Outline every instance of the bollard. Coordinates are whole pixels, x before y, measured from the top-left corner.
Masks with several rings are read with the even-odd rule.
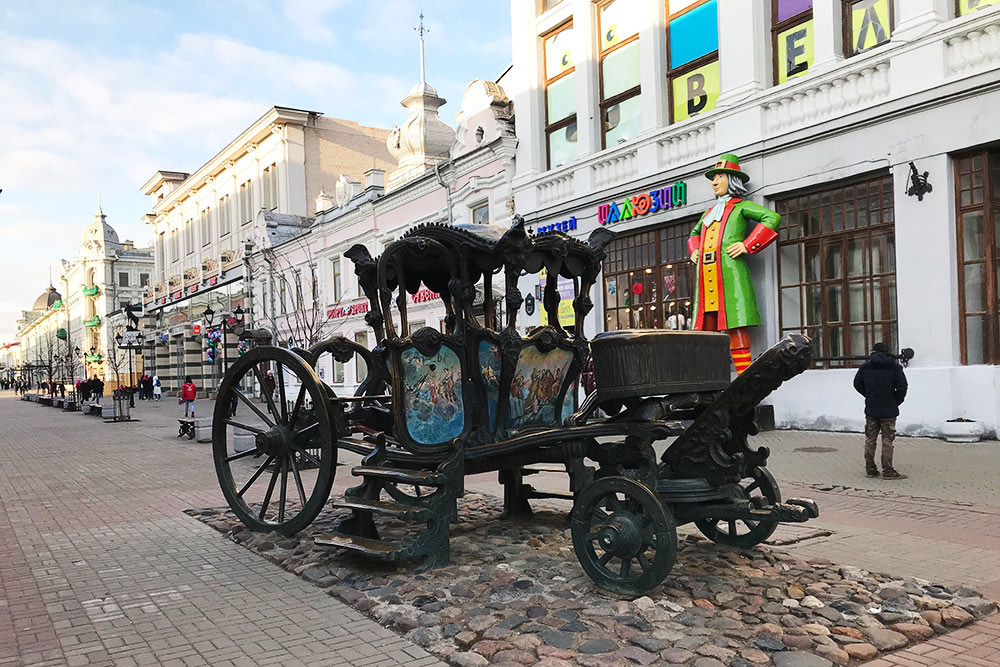
[[[233,449],[235,453],[241,453],[250,450],[255,449],[256,445],[255,434],[244,429],[234,427],[233,432]]]
[[[195,417],[195,439],[200,443],[205,443],[212,442],[213,419],[210,417]]]

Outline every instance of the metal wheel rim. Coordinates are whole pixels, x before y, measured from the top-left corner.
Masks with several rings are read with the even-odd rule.
[[[271,347],[258,347],[241,356],[228,371],[220,388],[213,415],[213,457],[221,488],[231,509],[246,526],[257,531],[276,531],[285,535],[294,534],[311,523],[319,514],[329,497],[333,484],[337,461],[337,449],[333,443],[332,427],[326,405],[326,393],[321,382],[308,362],[289,350]],[[261,408],[236,385],[248,375],[265,384],[260,366],[264,362],[276,362],[278,366],[275,391],[277,396],[267,399]],[[255,433],[256,449],[229,454],[228,429],[238,427]],[[230,402],[236,392],[238,402],[274,428],[250,427],[247,420],[229,416]],[[232,464],[244,459],[253,461],[255,471],[249,480],[237,486]],[[268,489],[259,507],[245,500],[244,494],[259,483],[265,484]],[[285,394],[286,370],[297,376],[300,386],[289,407]],[[316,476],[310,490],[301,475],[303,461],[309,461],[316,468]],[[304,409],[307,395],[313,405],[311,410]],[[273,446],[262,444],[262,431],[265,443],[279,442]],[[273,507],[276,491],[277,507]]]
[[[765,541],[773,534],[779,524],[778,520],[768,520],[754,521],[741,519],[733,520],[712,519],[696,520],[695,525],[707,537],[717,543],[741,547],[752,547]],[[750,472],[750,476],[739,483],[739,491],[744,498],[751,499],[756,496],[763,497],[770,506],[781,502],[781,495],[776,481],[765,467],[755,467]]]
[[[596,481],[581,491],[576,500],[571,517],[571,526],[575,552],[584,570],[599,586],[619,593],[640,595],[659,585],[672,569],[677,553],[676,525],[672,515],[649,486],[627,477],[608,477]]]

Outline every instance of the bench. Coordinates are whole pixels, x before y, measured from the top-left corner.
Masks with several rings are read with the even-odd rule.
[[[179,428],[178,437],[182,437],[186,435],[189,439],[194,439],[195,435],[195,418],[178,418]]]

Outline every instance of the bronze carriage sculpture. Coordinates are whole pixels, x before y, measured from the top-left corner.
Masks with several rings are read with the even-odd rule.
[[[377,340],[373,349],[339,336],[304,350],[258,346],[241,357],[225,375],[216,405],[213,428],[214,460],[224,495],[235,513],[250,529],[292,534],[309,525],[329,501],[340,447],[365,457],[352,472],[361,482],[333,504],[352,513],[315,542],[393,561],[422,557],[421,570],[449,563],[449,527],[468,474],[497,471],[505,488],[504,514],[530,513],[529,500],[540,495],[522,480],[535,464],[561,464],[568,475],[573,501],[571,530],[578,561],[598,585],[621,593],[640,594],[658,585],[672,569],[677,550],[676,525],[692,522],[716,543],[750,547],[768,538],[780,521],[802,522],[819,514],[814,502],[795,498],[782,502],[778,486],[765,467],[768,449],[750,447],[756,405],[781,383],[808,368],[812,352],[806,336],[788,335],[731,383],[727,335],[690,331],[623,331],[600,334],[590,343],[582,332],[610,232],[599,229],[586,243],[558,233],[532,237],[518,217],[508,230],[488,225],[422,225],[403,235],[375,259],[359,244],[348,252],[371,308],[365,317]],[[338,364],[360,359],[368,373],[354,396],[340,397],[316,374],[320,359],[328,353]],[[445,332],[426,327],[408,333],[407,297],[425,287],[439,294],[446,308]],[[548,272],[542,300],[544,325],[523,336],[515,328],[523,300],[519,279],[544,270]],[[395,517],[415,524],[412,537],[399,545],[380,540],[376,517]],[[558,276],[573,281],[575,323],[568,331],[559,322]],[[591,352],[598,387],[574,410],[575,386]],[[502,280],[504,316],[494,300],[494,279]],[[230,401],[245,405],[250,418],[230,416]],[[657,461],[654,442],[675,438]],[[270,368],[276,379],[272,392],[264,376]],[[261,387],[260,399],[250,398],[249,386]]]

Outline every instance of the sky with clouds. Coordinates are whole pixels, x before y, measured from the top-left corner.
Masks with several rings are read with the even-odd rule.
[[[477,78],[496,79],[510,63],[510,17],[508,0],[175,0],[169,3],[119,0],[0,2],[0,277],[0,343],[14,338],[17,318],[48,285],[49,266],[58,280],[60,259],[76,255],[82,231],[96,212],[100,191],[104,212],[121,237],[145,244],[150,235],[139,219],[151,206],[138,189],[157,169],[193,172],[273,105],[301,108],[388,129],[406,118],[399,101],[419,78],[418,42],[414,29],[424,11],[427,80],[449,101],[441,110],[442,118],[453,125],[466,84]]]

